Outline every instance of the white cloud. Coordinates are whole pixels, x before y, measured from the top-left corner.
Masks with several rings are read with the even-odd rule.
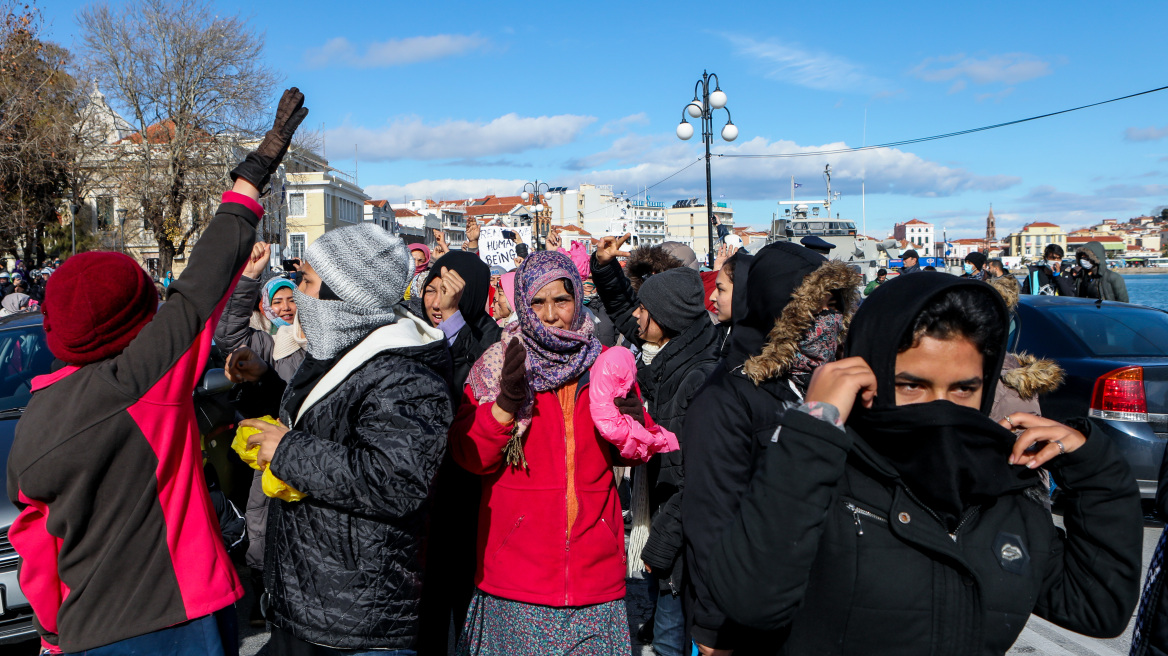
[[[627,131],[632,126],[647,125],[651,122],[646,112],[640,112],[635,114],[629,115],[606,123],[598,132],[599,135],[604,135],[620,133]]]
[[[866,177],[866,193],[905,195],[928,198],[950,196],[969,191],[988,191],[1006,189],[1020,182],[1019,178],[1002,175],[983,176],[923,159],[918,155],[897,149],[878,149],[858,152],[800,157],[771,158],[717,157],[712,162],[713,193],[737,200],[767,200],[787,197],[790,175],[805,186],[802,193],[813,195],[822,191],[823,165],[830,163],[833,170],[833,189],[848,195],[859,195],[861,182]],[[628,160],[629,167],[575,173],[556,183],[573,185],[579,182],[611,183],[616,188],[634,189],[656,183],[698,158],[698,152],[688,145],[680,153],[675,145],[642,151],[634,158],[623,153],[627,144],[618,139],[608,151],[583,159]],[[719,153],[742,155],[766,155],[802,153],[848,147],[843,142],[803,147],[791,141],[770,141],[757,137],[746,142],[719,147]],[[704,167],[696,164],[650,191],[656,197],[675,197],[704,196]]]
[[[1152,127],[1142,128],[1129,127],[1125,131],[1124,136],[1125,140],[1135,142],[1154,141],[1163,139],[1168,136],[1168,126],[1161,128]]]
[[[583,129],[596,121],[594,117],[574,115],[524,117],[511,113],[487,122],[475,122],[460,120],[428,125],[417,117],[397,119],[384,128],[376,129],[344,125],[327,131],[327,142],[338,144],[338,152],[350,152],[356,144],[362,161],[427,160],[450,158],[470,158],[522,152],[527,150],[560,146],[574,141]]]
[[[948,82],[956,80],[955,85],[967,80],[980,85],[995,83],[1015,84],[1051,74],[1051,64],[1034,55],[1026,53],[1006,53],[983,58],[969,57],[963,54],[941,57],[931,57],[926,59],[910,72],[920,79],[931,82]],[[965,87],[963,83],[960,88],[951,87],[951,92]]]
[[[827,53],[807,50],[791,42],[780,42],[776,40],[760,41],[744,36],[724,35],[734,47],[736,54],[757,60],[766,70],[765,77],[818,90],[840,91],[858,93],[870,93],[882,90],[887,83],[866,73],[861,66],[841,57]]]
[[[400,202],[400,199],[461,199],[485,196],[489,194],[502,195],[516,195],[527,181],[522,179],[509,180],[503,179],[425,179],[401,185],[390,184],[380,185],[370,185],[365,188],[366,193],[375,199],[388,199],[392,202]]]
[[[430,36],[418,36],[371,43],[362,51],[345,37],[333,38],[321,46],[307,49],[303,57],[310,68],[320,68],[332,65],[360,68],[383,68],[410,64],[466,54],[475,51],[481,51],[490,45],[490,40],[476,35],[441,34]]]
[[[654,145],[665,141],[658,137],[634,135],[626,135],[616,139],[611,147],[604,151],[580,158],[574,158],[565,163],[564,167],[571,170],[579,170],[595,168],[612,161],[622,164],[632,164],[651,159],[656,162],[670,163],[685,159],[689,156],[690,146],[673,140],[665,146],[658,147]]]

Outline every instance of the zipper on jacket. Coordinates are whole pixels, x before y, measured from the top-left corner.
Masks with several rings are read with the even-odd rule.
[[[965,512],[956,528],[949,535],[954,542],[956,542],[958,538],[958,534],[961,529],[973,515],[980,510],[980,506],[973,506]]]
[[[964,525],[980,508],[980,506],[973,506],[965,512],[954,531],[947,535],[956,543],[959,531]],[[925,504],[918,499],[906,486],[904,489],[908,496],[924,509],[944,528],[945,524],[938,514]]]
[[[845,506],[852,512],[854,521],[857,528],[857,535],[864,535],[861,517],[864,517],[886,525],[888,524],[888,519],[879,515],[859,507],[853,503],[849,502],[845,502]]]

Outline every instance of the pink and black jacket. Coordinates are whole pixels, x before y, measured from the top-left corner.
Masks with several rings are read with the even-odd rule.
[[[32,605],[43,644],[53,652],[79,652],[148,633],[216,612],[238,600],[244,592],[221,541],[217,520],[205,481],[192,395],[211,348],[214,328],[250,254],[262,208],[252,199],[229,191],[191,254],[188,269],[170,286],[168,300],[120,355],[85,367],[67,366],[33,381],[34,393],[19,424],[8,462],[8,496],[23,511],[10,528],[9,538],[21,557],[20,586]]]

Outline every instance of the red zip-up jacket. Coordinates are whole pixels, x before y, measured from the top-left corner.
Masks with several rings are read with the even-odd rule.
[[[623,460],[615,447],[596,432],[589,410],[590,389],[585,381],[578,393],[575,384],[535,395],[533,421],[523,442],[528,468],[508,466],[502,452],[511,435],[511,426],[500,425],[492,415],[493,402],[479,406],[467,385],[462,404],[449,432],[454,461],[471,472],[483,476],[483,492],[478,525],[476,586],[486,593],[518,602],[558,607],[576,607],[613,601],[625,597],[626,556],[623,519],[613,476],[613,466],[642,464]],[[565,421],[563,403],[575,398],[575,409],[570,422]],[[653,425],[646,414],[646,424]]]
[[[8,495],[21,511],[8,536],[22,559],[19,574],[21,590],[31,603],[43,644],[53,652],[82,652],[215,613],[240,598],[244,592],[224,547],[205,480],[192,395],[210,351],[213,332],[228,297],[249,257],[262,208],[249,197],[229,192],[192,251],[187,269],[170,287],[168,300],[120,355],[82,367],[68,366],[33,380],[33,395],[18,425],[8,461]]]

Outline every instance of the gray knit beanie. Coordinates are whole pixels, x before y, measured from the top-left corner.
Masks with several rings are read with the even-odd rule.
[[[696,271],[701,267],[692,248],[680,242],[670,241],[666,241],[659,245],[665,252],[681,261],[685,267],[689,268]]]
[[[640,302],[659,325],[674,334],[680,334],[688,326],[698,320],[706,313],[704,289],[699,271],[684,267],[667,270],[649,277],[641,284],[638,294]]]
[[[308,247],[303,256],[328,287],[341,299],[358,307],[371,308],[389,308],[401,300],[412,275],[414,263],[404,242],[376,224],[363,223],[327,232]]]

